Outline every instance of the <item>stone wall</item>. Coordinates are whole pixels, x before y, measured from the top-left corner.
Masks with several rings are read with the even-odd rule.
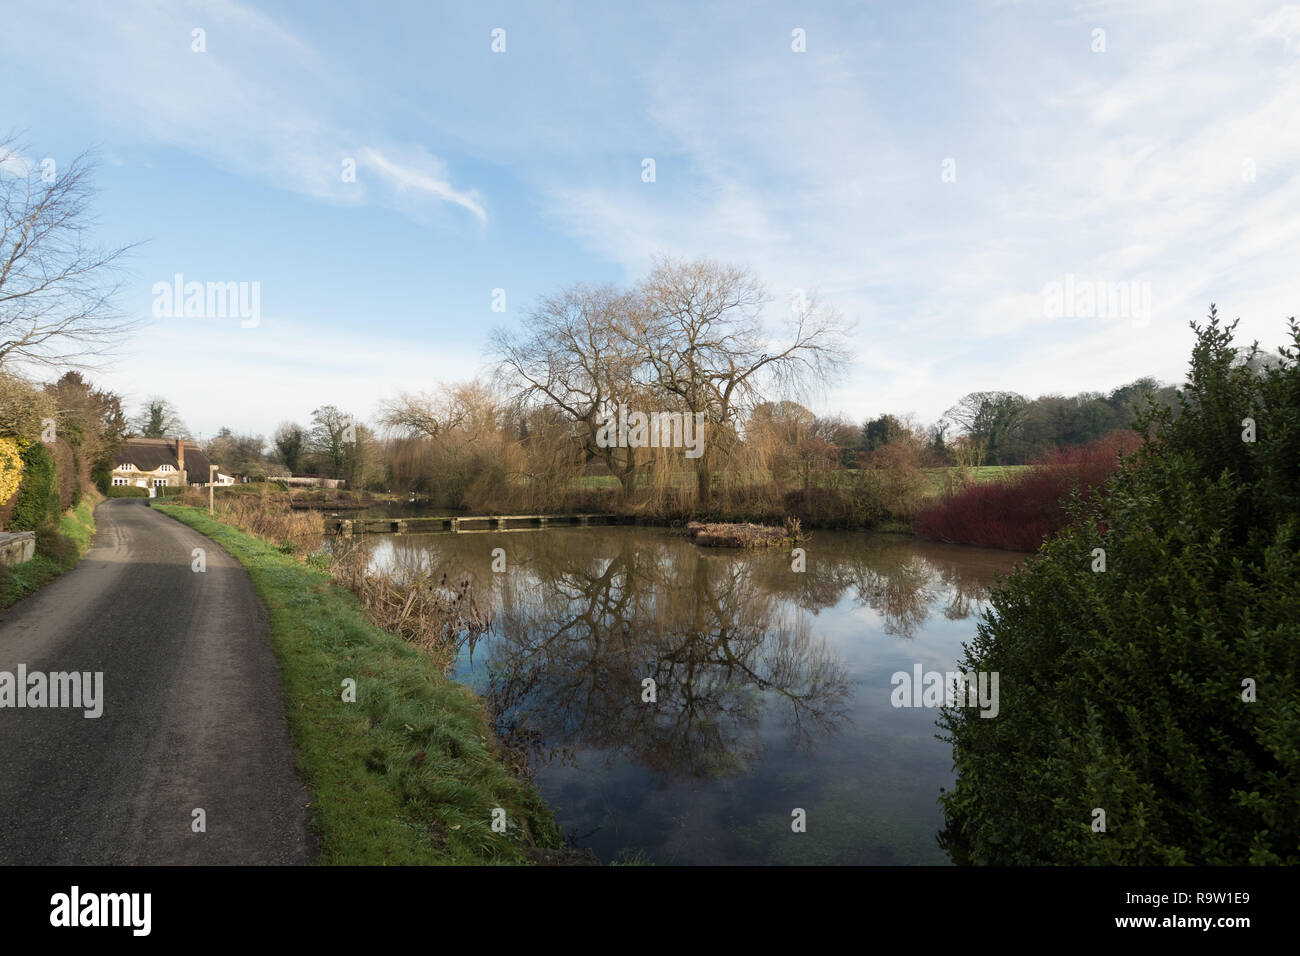
[[[11,566],[31,560],[35,552],[35,533],[31,531],[9,533],[0,533],[0,565]]]

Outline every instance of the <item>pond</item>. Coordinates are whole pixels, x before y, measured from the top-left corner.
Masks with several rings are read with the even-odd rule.
[[[1025,555],[923,542],[905,536],[818,532],[805,543],[806,569],[798,572],[785,551],[745,552],[700,548],[663,528],[611,527],[517,532],[358,537],[377,568],[434,570],[454,581],[468,576],[493,615],[492,631],[461,651],[454,675],[485,696],[499,736],[536,784],[574,844],[592,849],[602,861],[638,860],[662,864],[940,864],[949,862],[935,839],[943,820],[936,800],[952,780],[950,745],[936,738],[937,709],[891,704],[895,672],[953,671],[998,573],[1005,573]],[[804,811],[804,832],[794,832],[795,811]]]

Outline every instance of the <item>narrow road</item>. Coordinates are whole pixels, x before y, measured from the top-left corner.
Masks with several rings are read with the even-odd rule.
[[[0,615],[0,673],[73,671],[103,673],[103,715],[89,720],[82,709],[0,709],[0,864],[284,864],[308,862],[312,851],[307,825],[309,795],[296,773],[276,661],[269,644],[266,614],[243,568],[211,540],[132,499],[110,499],[96,509],[98,534],[78,567]],[[194,548],[205,549],[206,572],[192,570]],[[207,832],[194,832],[195,809],[204,811]]]

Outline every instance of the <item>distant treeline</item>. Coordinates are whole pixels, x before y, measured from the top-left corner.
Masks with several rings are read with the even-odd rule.
[[[1002,465],[1024,464],[1040,459],[1055,449],[1083,446],[1130,425],[1149,401],[1178,413],[1178,388],[1163,384],[1148,376],[1107,392],[1083,392],[1070,396],[1049,393],[1032,399],[1010,391],[973,392],[965,396],[936,423],[922,429],[895,415],[885,414],[864,423],[857,444],[844,446],[849,455],[869,453],[910,431],[919,434],[934,451],[937,464]]]

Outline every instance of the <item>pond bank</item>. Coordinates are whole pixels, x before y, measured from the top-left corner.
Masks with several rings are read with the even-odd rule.
[[[268,614],[272,644],[278,660],[299,769],[312,792],[312,825],[320,840],[318,862],[330,864],[458,864],[547,862],[564,846],[563,834],[534,788],[510,774],[502,762],[479,698],[461,684],[445,677],[423,653],[367,620],[357,600],[322,571],[299,562],[267,542],[211,518],[200,508],[154,503],[154,507],[213,539],[245,567]],[[506,833],[493,831],[492,810],[505,809]],[[356,700],[344,700],[351,681]]]

